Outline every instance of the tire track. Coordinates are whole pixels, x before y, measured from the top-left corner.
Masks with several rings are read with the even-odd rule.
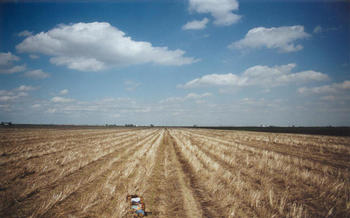
[[[186,184],[178,162],[176,156],[173,146],[173,142],[169,136],[169,133],[166,129],[162,143],[158,149],[156,162],[158,163],[153,172],[149,180],[147,181],[148,185],[144,196],[147,202],[147,206],[152,213],[152,216],[157,217],[201,217],[201,211],[198,212],[197,205],[187,185]],[[187,209],[191,206],[191,210]]]
[[[170,137],[172,142],[172,146],[174,150],[177,162],[178,168],[182,170],[179,171],[179,180],[182,185],[182,190],[184,197],[184,203],[186,212],[188,217],[226,217],[219,208],[213,200],[213,196],[212,196],[206,191],[205,186],[201,184],[201,181],[206,178],[198,178],[196,174],[198,173],[193,169],[191,165],[183,154],[179,146],[174,138],[175,136],[170,132]]]
[[[219,164],[208,157],[201,151],[191,144],[187,143],[179,132],[175,131],[174,136],[178,144],[184,145],[181,147],[182,153],[186,154],[185,157],[191,164],[196,173],[200,175],[200,181],[203,181],[205,185],[204,188],[211,194],[210,198],[215,202],[220,202],[220,205],[216,205],[217,210],[222,211],[221,213],[226,217],[258,217],[257,212],[250,202],[247,202],[245,197],[240,194],[245,183],[241,178],[239,173],[234,174],[229,171],[223,171],[221,166]]]
[[[166,195],[167,189],[165,185],[167,178],[165,170],[166,170],[166,149],[165,145],[166,135],[163,134],[162,141],[157,150],[155,161],[157,163],[154,168],[151,175],[147,180],[147,187],[145,192],[143,196],[145,200],[146,206],[146,212],[151,212],[153,216],[160,217],[169,217],[166,211]]]

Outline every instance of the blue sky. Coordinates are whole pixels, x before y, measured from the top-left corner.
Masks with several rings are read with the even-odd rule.
[[[280,125],[285,126],[350,125],[350,19],[349,14],[350,2],[311,1],[185,0],[181,1],[112,1],[87,3],[44,1],[40,3],[21,1],[0,2],[0,120],[18,123],[75,124],[119,124],[132,123],[140,125],[229,125]]]

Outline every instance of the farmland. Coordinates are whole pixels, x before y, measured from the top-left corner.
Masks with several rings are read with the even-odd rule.
[[[21,128],[1,128],[0,133],[0,217],[128,217],[128,204],[125,200],[126,194],[138,194],[144,196],[147,212],[151,212],[150,217],[350,217],[350,137],[341,137],[294,134],[266,133],[243,131],[175,128],[93,128],[89,129]]]

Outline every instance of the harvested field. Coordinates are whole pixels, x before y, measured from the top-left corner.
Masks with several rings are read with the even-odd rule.
[[[350,137],[343,137],[289,134],[265,133],[243,131],[169,128],[119,128],[79,129],[27,128],[1,128],[0,133],[0,217],[132,217],[128,213],[128,204],[125,200],[126,194],[137,194],[144,197],[147,212],[151,212],[150,217],[350,217]]]

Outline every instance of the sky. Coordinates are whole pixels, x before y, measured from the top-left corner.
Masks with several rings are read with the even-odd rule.
[[[0,2],[0,120],[16,123],[45,124],[94,124],[179,125],[222,126],[258,126],[263,125],[294,126],[350,126],[350,3],[346,1],[300,0],[296,1],[282,0],[185,0],[79,1],[9,1]]]

